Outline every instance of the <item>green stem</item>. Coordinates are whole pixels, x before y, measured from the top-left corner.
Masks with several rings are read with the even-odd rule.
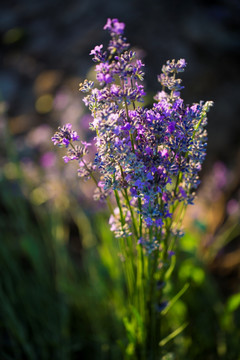
[[[127,281],[129,297],[131,300],[134,293],[134,287],[135,279],[133,261],[131,261],[132,254],[130,253],[129,255],[129,248],[130,248],[128,244],[127,238],[125,238],[126,242],[122,241],[121,240],[124,240],[124,238],[120,239],[121,251],[124,257],[124,261],[123,265],[124,269],[125,277]],[[118,192],[117,190],[114,190],[114,193],[118,208],[119,208],[120,218],[122,230],[124,234],[124,231],[125,219],[123,213],[121,203]]]
[[[156,337],[156,299],[156,283],[155,274],[157,269],[158,261],[158,250],[156,250],[154,254],[150,278],[150,282],[149,301],[149,319],[150,331],[149,336],[150,334],[150,338],[148,341],[151,345],[151,351],[152,359],[156,359],[157,338]]]
[[[129,197],[126,189],[124,187],[124,197],[126,201],[128,209],[129,209],[131,216],[132,222],[134,233],[137,239],[139,238],[138,232],[137,229],[136,222],[133,211],[132,207],[130,203]]]
[[[129,114],[128,112],[128,108],[127,101],[126,97],[124,97],[124,102],[125,110],[128,121],[130,120]],[[129,134],[131,142],[132,150],[134,154],[135,152],[134,141],[132,133],[129,130]],[[122,81],[122,86],[121,84],[122,88],[124,94],[124,81]]]
[[[123,214],[120,200],[119,195],[117,190],[114,190],[114,193],[116,200],[119,210],[120,214],[120,218],[122,226],[122,231],[123,229],[123,225],[124,227],[125,222]]]
[[[142,206],[140,197],[138,197],[138,201],[139,217],[139,235],[141,239],[142,236],[142,213],[141,215],[142,210]]]
[[[129,197],[127,192],[126,188],[124,188],[122,193],[126,201],[128,209],[129,209],[131,216],[133,227],[134,233],[137,239],[139,238],[137,228],[135,219],[132,207],[130,203]],[[121,173],[123,181],[125,180],[125,178],[123,170],[121,165],[119,163],[119,166]]]
[[[134,88],[133,81],[131,77],[131,87],[132,91]],[[136,108],[135,103],[136,102],[132,101],[133,108],[135,111]]]

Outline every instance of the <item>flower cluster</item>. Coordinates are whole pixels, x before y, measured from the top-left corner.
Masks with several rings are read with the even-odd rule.
[[[103,52],[103,45],[97,46],[91,53],[96,63],[96,78],[102,87],[89,89],[90,94],[85,97],[84,102],[90,109],[94,119],[91,125],[96,132],[96,144],[98,151],[96,155],[95,163],[103,176],[104,188],[125,192],[129,197],[138,199],[137,210],[147,227],[162,228],[165,218],[171,218],[174,204],[178,202],[192,203],[194,195],[193,191],[199,183],[198,174],[205,156],[207,136],[205,128],[207,121],[206,114],[212,102],[195,104],[191,106],[186,106],[180,96],[181,82],[177,75],[185,69],[186,63],[184,59],[168,61],[162,68],[162,74],[157,78],[164,89],[156,95],[152,109],[146,109],[139,106],[139,102],[143,101],[144,87],[138,82],[143,80],[142,60],[135,60],[135,53],[128,49],[128,45],[123,37],[124,24],[119,23],[117,19],[109,20],[104,29],[109,30],[112,38],[109,44],[107,51]]]
[[[80,84],[80,89],[85,95],[83,101],[91,112],[92,120],[90,127],[95,133],[95,144],[97,152],[93,163],[89,163],[84,156],[87,152],[89,144],[82,142],[80,146],[73,145],[78,137],[69,124],[59,130],[53,137],[54,144],[65,145],[68,149],[68,154],[64,157],[65,163],[76,159],[79,164],[78,174],[86,179],[91,177],[96,185],[95,200],[107,200],[111,213],[109,221],[110,229],[119,240],[129,303],[129,316],[125,317],[125,325],[128,331],[133,358],[160,358],[160,345],[159,332],[161,320],[161,313],[167,305],[162,289],[174,266],[174,242],[182,236],[181,223],[186,205],[193,203],[196,189],[199,183],[199,172],[206,154],[207,134],[205,129],[207,122],[207,113],[213,102],[201,102],[190,105],[186,105],[181,97],[182,83],[178,75],[186,69],[186,63],[184,59],[168,61],[162,68],[162,73],[157,77],[162,89],[156,94],[152,108],[143,106],[145,92],[142,82],[144,78],[144,63],[136,57],[136,53],[130,49],[124,34],[125,25],[116,19],[108,19],[104,29],[109,31],[111,37],[106,51],[101,43],[90,52],[95,63],[96,83],[86,80]],[[142,326],[138,326],[140,317]]]
[[[162,86],[162,90],[153,98],[156,100],[151,109],[145,108],[141,105],[145,94],[143,85],[139,82],[143,81],[143,69],[144,65],[141,60],[136,59],[136,53],[128,49],[129,45],[123,35],[125,25],[116,19],[109,19],[103,29],[110,31],[111,40],[105,52],[102,44],[97,46],[90,52],[96,65],[95,70],[98,87],[94,87],[94,82],[85,80],[80,86],[80,90],[87,94],[83,101],[89,108],[94,118],[90,126],[96,133],[96,142],[97,152],[93,166],[101,173],[101,191],[108,193],[112,191],[116,194],[121,194],[128,213],[124,214],[121,208],[115,211],[110,220],[111,227],[117,236],[124,233],[127,226],[134,233],[141,244],[146,244],[150,241],[148,233],[155,233],[150,236],[152,243],[156,244],[156,239],[164,233],[170,232],[167,228],[168,219],[172,220],[173,213],[179,203],[189,204],[193,202],[194,192],[199,183],[198,173],[206,153],[207,134],[205,128],[207,121],[207,112],[213,102],[200,102],[190,106],[185,104],[180,95],[180,91],[183,87],[177,75],[185,70],[186,64],[184,59],[168,61],[162,68],[162,74],[157,77]],[[77,135],[72,131],[69,124],[53,137],[54,142],[68,146],[69,142],[77,140]],[[84,150],[80,147],[70,151],[65,160],[80,159],[87,148],[84,144]],[[81,171],[85,173],[86,167],[85,163]]]
[[[72,124],[67,124],[62,127],[59,127],[57,131],[52,138],[53,143],[58,146],[67,148],[67,155],[63,156],[64,162],[67,163],[76,159],[79,163],[80,167],[78,171],[78,175],[86,180],[90,179],[92,177],[92,173],[95,169],[95,166],[91,163],[87,163],[83,157],[88,153],[88,149],[92,144],[81,140],[81,145],[75,145],[74,142],[79,141],[79,137],[77,132],[72,130]]]

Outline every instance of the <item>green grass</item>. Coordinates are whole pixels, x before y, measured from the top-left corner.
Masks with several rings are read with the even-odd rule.
[[[114,240],[107,223],[107,217],[104,213],[89,217],[72,199],[70,210],[64,213],[43,205],[35,206],[23,195],[19,182],[2,177],[0,181],[0,301],[0,360],[35,360],[106,359],[120,360],[124,358],[120,350],[128,344],[124,330],[123,319],[126,315],[126,287],[123,280],[117,240]],[[177,261],[172,280],[165,289],[166,300],[175,299],[164,316],[162,330],[165,346],[166,358],[178,360],[217,360],[239,360],[240,315],[239,308],[239,294],[233,295],[224,301],[215,282],[197,256],[196,239],[187,234],[180,244],[180,249],[176,257]],[[177,332],[177,336],[173,338],[168,336]],[[75,244],[72,249],[70,245],[74,238]],[[189,289],[184,285],[190,283]]]
[[[68,219],[62,217],[61,213],[52,213],[45,207],[33,207],[29,201],[24,197],[18,183],[1,178],[0,185],[1,206],[0,235],[0,268],[1,272],[0,283],[0,359],[24,359],[28,360],[43,359],[73,359],[86,358],[91,354],[92,359],[120,358],[120,351],[117,345],[117,340],[122,330],[120,319],[115,309],[118,301],[118,288],[115,283],[119,284],[120,269],[113,267],[113,259],[108,252],[104,254],[105,263],[102,263],[96,248],[99,240],[92,239],[92,246],[84,250],[84,254],[76,261],[72,260],[67,249],[71,230],[70,223],[76,227],[79,239],[84,237],[80,232],[91,229],[90,223],[83,213],[75,214],[75,220],[68,214]],[[102,237],[102,219],[98,219],[99,233]],[[104,235],[110,243],[111,234],[104,230]],[[89,232],[88,237],[97,237]]]

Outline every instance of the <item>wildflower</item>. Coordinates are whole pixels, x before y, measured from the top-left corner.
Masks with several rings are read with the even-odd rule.
[[[174,210],[176,201],[191,204],[194,198],[194,191],[200,182],[198,174],[206,154],[207,135],[205,128],[207,121],[207,112],[212,104],[211,102],[185,105],[180,92],[183,87],[178,74],[184,71],[187,63],[184,59],[168,61],[162,68],[162,73],[157,77],[163,88],[155,97],[156,101],[150,110],[139,105],[145,95],[144,87],[141,83],[144,75],[142,69],[144,65],[141,60],[135,59],[136,55],[129,47],[123,35],[125,25],[116,19],[108,19],[104,29],[110,32],[111,39],[105,52],[102,45],[97,45],[90,53],[96,63],[96,79],[100,84],[100,88],[95,88],[93,82],[86,80],[80,86],[80,90],[87,94],[84,99],[84,104],[90,108],[93,119],[89,127],[96,132],[95,144],[98,150],[93,163],[88,164],[83,158],[88,151],[89,144],[83,142],[78,146],[69,148],[69,144],[79,139],[78,135],[71,128],[71,124],[67,124],[56,133],[52,139],[55,145],[64,146],[68,148],[68,152],[64,158],[65,163],[76,159],[80,165],[78,175],[86,179],[91,178],[91,171],[99,170],[102,181],[102,190],[98,189],[95,193],[94,198],[106,197],[110,190],[121,192],[124,188],[126,205],[132,215],[132,220],[129,224],[132,233],[135,221],[129,205],[131,201],[137,205],[135,210],[139,215],[147,228],[155,228],[157,232],[162,232],[166,223],[166,219],[171,218]],[[117,219],[118,214],[111,221],[111,228],[118,234],[127,232],[123,229],[119,230],[119,224],[126,228],[126,219],[122,218]],[[149,235],[144,234],[146,244]]]
[[[79,86],[79,90],[85,93],[85,92],[89,92],[93,87],[94,86],[94,82],[93,81],[89,81],[85,79],[84,82],[85,83],[80,83]]]
[[[109,17],[105,26],[104,25],[104,30],[108,30],[112,33],[110,34],[115,34],[119,35],[123,33],[125,26],[125,24],[118,21],[118,19],[112,19],[112,21]]]
[[[195,104],[191,107],[185,105],[180,96],[180,91],[183,87],[180,80],[176,75],[185,70],[186,63],[184,59],[168,61],[162,68],[162,74],[157,77],[164,89],[155,97],[157,101],[151,109],[145,109],[136,105],[136,101],[142,101],[145,94],[143,85],[137,83],[143,79],[143,73],[141,69],[144,65],[141,60],[134,61],[135,53],[131,51],[127,51],[128,45],[123,37],[124,24],[115,19],[108,19],[104,29],[109,31],[112,38],[108,47],[108,56],[96,66],[97,80],[104,86],[100,90],[92,89],[85,102],[92,111],[93,120],[92,126],[97,132],[97,138],[96,143],[98,150],[95,163],[103,177],[106,189],[113,188],[120,191],[122,186],[126,180],[132,198],[139,198],[142,204],[139,211],[147,227],[162,227],[165,219],[171,215],[171,208],[175,200],[192,203],[194,195],[192,191],[199,183],[198,172],[204,159],[206,151],[206,134],[205,130],[207,105],[203,103]],[[175,187],[174,191],[169,189],[169,185],[181,171],[181,176],[179,182]],[[102,46],[96,48],[90,53],[95,55],[102,51]],[[164,204],[158,204],[159,193]],[[116,75],[119,79],[120,86],[115,82]],[[112,83],[109,88],[108,83]]]
[[[72,125],[69,123],[61,127],[58,128],[59,131],[55,133],[53,137],[52,136],[52,140],[54,144],[55,145],[68,147],[71,141],[77,141],[79,140],[79,136],[77,135],[76,131],[72,131]]]
[[[199,183],[199,171],[206,155],[207,133],[205,129],[207,124],[207,114],[213,102],[201,102],[190,105],[186,105],[181,97],[182,81],[178,76],[186,69],[185,59],[167,61],[158,77],[162,90],[157,93],[152,108],[146,108],[141,105],[145,95],[144,86],[140,83],[144,80],[143,62],[136,58],[136,53],[130,50],[124,34],[125,25],[116,19],[108,19],[104,29],[109,31],[111,38],[105,51],[102,45],[97,45],[90,53],[95,63],[96,79],[99,84],[96,88],[93,82],[86,80],[80,86],[80,90],[87,95],[82,99],[90,111],[93,119],[89,128],[96,132],[95,143],[97,151],[93,162],[87,162],[84,156],[88,151],[89,144],[84,142],[74,147],[73,142],[79,139],[69,123],[59,130],[52,139],[55,145],[65,146],[69,149],[63,161],[77,160],[79,164],[78,175],[86,179],[93,178],[97,187],[93,197],[98,200],[105,200],[112,192],[115,196],[115,208],[112,212],[109,221],[110,228],[117,239],[124,239],[126,248],[121,255],[127,265],[129,255],[132,262],[125,270],[131,272],[127,282],[136,280],[137,288],[134,283],[129,285],[129,293],[134,289],[140,293],[140,282],[143,289],[147,289],[144,277],[136,275],[140,269],[150,268],[152,273],[145,277],[151,281],[149,298],[154,297],[153,306],[156,312],[160,312],[167,306],[167,302],[160,301],[152,295],[152,291],[162,292],[157,281],[163,280],[174,253],[174,241],[183,235],[180,229],[181,209],[179,203],[184,208],[193,202],[196,189]],[[135,262],[135,244],[140,251],[141,257]],[[100,182],[93,175],[96,170],[100,176]],[[150,311],[149,317],[155,318],[155,311]],[[144,264],[144,255],[148,256],[146,267]],[[154,275],[160,270],[162,278]],[[158,340],[156,348],[160,349]]]

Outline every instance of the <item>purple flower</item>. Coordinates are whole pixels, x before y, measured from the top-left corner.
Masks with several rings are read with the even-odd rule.
[[[111,69],[108,63],[101,63],[97,65],[96,66],[97,76],[96,76],[98,81],[101,83],[109,83],[113,82],[114,79],[113,78],[111,75]]]
[[[153,225],[153,221],[151,217],[148,217],[144,219],[147,225],[148,226],[152,226]]]
[[[176,62],[175,61],[174,59],[171,61],[168,60],[166,64],[162,68],[163,73],[166,74],[175,73],[184,71],[187,64],[186,63],[185,59],[181,59]]]
[[[107,22],[104,27],[103,29],[106,30],[111,30],[112,26],[112,21],[109,17],[107,20]]]
[[[103,47],[102,43],[101,45],[97,46],[99,45],[95,46],[95,47],[92,51],[91,49],[90,55],[97,55],[102,52],[101,51],[101,50]]]
[[[52,140],[54,144],[55,145],[68,147],[71,141],[77,141],[79,140],[79,136],[77,135],[76,131],[72,131],[72,125],[68,123],[62,127],[60,127],[58,128],[58,132],[56,132],[52,138]]]
[[[161,156],[164,158],[168,158],[169,157],[169,153],[168,153],[167,149],[162,149],[164,150],[160,151]]]
[[[166,202],[168,201],[168,197],[166,192],[162,194],[162,199],[165,203]]]
[[[161,227],[163,224],[163,220],[164,219],[160,218],[155,220],[155,224],[157,227]]]
[[[78,141],[79,139],[79,137],[76,131],[73,131],[71,135],[71,140],[74,141]]]
[[[180,187],[179,185],[179,192],[182,198],[185,198],[183,199],[187,198],[187,196],[186,192],[181,185]]]
[[[138,192],[137,194],[137,190],[136,187],[131,187],[130,190],[131,195],[133,196],[137,196]]]
[[[146,176],[147,180],[153,180],[153,175],[151,173],[147,173]]]
[[[139,179],[137,179],[134,184],[134,186],[139,187],[137,188],[142,188],[143,186],[143,182]]]
[[[118,21],[118,19],[112,19],[108,18],[107,22],[103,29],[105,30],[109,30],[111,33],[119,35],[123,33],[125,26],[125,24]]]
[[[174,132],[175,128],[175,122],[170,122],[167,127],[167,131],[170,135],[171,134]]]
[[[153,150],[148,146],[146,146],[145,150],[147,154],[148,155],[152,155],[153,154]]]
[[[67,163],[72,160],[69,158],[71,157],[66,156],[63,156],[64,162]]]
[[[66,138],[63,138],[62,143],[64,146],[68,147],[70,143],[70,140]],[[54,145],[55,145],[55,144],[54,143]]]
[[[112,84],[110,90],[111,90],[111,94],[117,97],[119,96],[121,90],[120,86],[114,85],[116,84]]]
[[[92,143],[84,142],[86,141],[81,141],[81,142],[84,147],[85,151],[87,151],[88,147],[92,146]]]

